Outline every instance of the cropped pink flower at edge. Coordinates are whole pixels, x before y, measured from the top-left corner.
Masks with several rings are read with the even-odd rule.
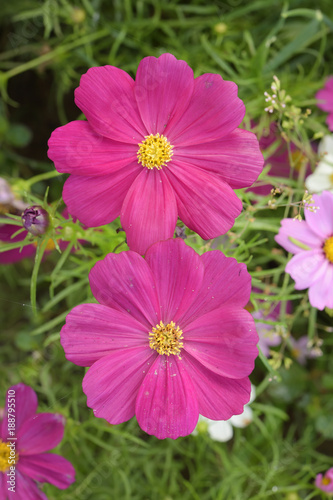
[[[252,371],[258,351],[256,345],[258,338],[252,316],[244,308],[250,296],[251,279],[244,265],[218,251],[211,251],[200,256],[181,239],[172,239],[151,245],[144,258],[134,251],[111,254],[94,266],[89,275],[92,292],[99,304],[86,304],[75,307],[69,314],[61,333],[61,341],[67,359],[80,366],[90,367],[83,380],[83,389],[87,396],[87,403],[94,411],[95,416],[105,419],[112,424],[124,423],[135,415],[141,428],[146,432],[162,439],[189,435],[196,426],[199,414],[215,420],[228,419],[233,415],[242,413],[244,405],[249,401],[251,386],[248,376]]]
[[[315,484],[318,488],[327,493],[332,493],[333,495],[333,468],[331,468],[323,475],[324,474],[319,474],[317,475],[315,480]]]
[[[36,413],[38,403],[36,393],[30,387],[21,383],[8,389],[15,392],[14,407],[12,393],[8,391],[4,418],[0,427],[0,500],[47,500],[46,496],[39,488],[37,483],[48,482],[61,489],[68,488],[75,480],[75,470],[69,461],[59,455],[51,453],[45,453],[58,445],[63,437],[65,421],[63,415],[48,413]],[[8,443],[15,442],[15,493],[8,490],[10,469],[8,469],[9,451]],[[8,408],[15,408],[15,441],[9,436],[8,429],[12,429],[12,425],[9,426],[8,417]],[[14,414],[9,412],[10,417]]]
[[[313,201],[318,208],[315,212],[305,209],[305,222],[292,219],[282,219],[279,232],[275,239],[284,249],[296,255],[288,263],[285,270],[295,281],[295,289],[300,290],[309,288],[309,301],[312,306],[322,310],[326,307],[333,308],[333,193],[325,191],[320,195],[313,195]]]
[[[194,79],[192,70],[185,61],[177,60],[172,54],[163,54],[159,58],[147,57],[140,62],[135,81],[126,72],[113,66],[93,67],[83,76],[75,93],[75,102],[87,117],[87,121],[75,121],[55,130],[49,141],[49,157],[59,172],[72,174],[64,184],[63,197],[70,212],[88,227],[100,226],[111,222],[119,216],[126,233],[130,249],[143,254],[150,245],[173,236],[178,216],[191,229],[206,240],[227,233],[242,210],[242,203],[232,190],[250,186],[257,178],[262,169],[263,159],[254,133],[237,128],[245,115],[244,103],[237,97],[237,84],[225,81],[218,74],[205,74]]]
[[[318,101],[317,106],[324,111],[329,113],[326,120],[329,130],[333,131],[333,76],[330,76],[326,81],[324,88],[318,91],[315,97]]]

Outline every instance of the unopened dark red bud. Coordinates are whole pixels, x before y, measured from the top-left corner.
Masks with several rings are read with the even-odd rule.
[[[35,205],[37,206],[32,206],[28,208],[23,212],[22,217],[23,224],[26,230],[36,236],[43,235],[47,231],[49,224],[49,216],[46,210],[44,210],[41,206]]]

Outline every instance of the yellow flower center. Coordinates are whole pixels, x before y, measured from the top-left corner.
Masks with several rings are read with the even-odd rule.
[[[56,248],[53,239],[49,238],[46,246],[45,251],[51,251],[55,249]],[[37,248],[37,241],[33,241],[35,242],[31,242],[33,243],[31,244]]]
[[[331,480],[327,477],[323,477],[322,482],[321,480],[322,484],[322,485],[326,486],[330,484],[331,482]]]
[[[10,466],[14,466],[17,463],[18,459],[18,455],[19,454],[15,453],[15,448],[10,446],[9,447],[10,443],[1,441],[0,439],[0,472],[5,472]]]
[[[306,156],[299,150],[294,150],[291,154],[292,161],[292,165],[294,169],[299,173],[304,164],[308,161]]]
[[[143,166],[149,169],[155,168],[160,169],[164,166],[170,161],[173,154],[173,146],[169,142],[166,137],[157,133],[156,135],[150,134],[149,136],[145,136],[145,140],[141,143],[138,144],[139,148],[137,155],[138,161]]]
[[[181,342],[183,332],[180,330],[179,326],[176,327],[174,322],[171,322],[165,325],[162,321],[153,328],[152,327],[152,332],[149,332],[149,344],[150,348],[155,350],[161,355],[165,354],[168,356],[171,354],[179,356],[180,352],[183,347],[183,342]]]
[[[333,263],[333,236],[330,236],[325,242],[323,248],[324,251],[327,259],[332,263]]]

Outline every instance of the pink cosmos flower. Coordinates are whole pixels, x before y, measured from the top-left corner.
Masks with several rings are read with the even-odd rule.
[[[333,468],[331,468],[323,475],[324,474],[319,474],[317,475],[315,480],[315,484],[318,488],[327,493],[333,493]]]
[[[199,414],[214,420],[228,419],[235,414],[240,414],[250,398],[251,385],[248,376],[253,369],[256,356],[258,336],[250,313],[243,309],[250,297],[250,277],[244,264],[238,264],[234,258],[226,258],[221,251],[211,251],[200,256],[179,238],[156,243],[149,248],[144,259],[138,253],[131,251],[108,255],[103,261],[98,262],[90,272],[90,283],[93,294],[99,303],[79,305],[70,312],[61,333],[61,341],[67,359],[81,366],[90,367],[83,381],[83,389],[87,396],[87,403],[97,417],[104,418],[112,424],[122,423],[136,415],[140,427],[145,431],[160,438],[175,438],[190,434],[196,426]]]
[[[63,437],[65,421],[63,415],[48,413],[36,413],[38,403],[36,393],[31,388],[21,383],[8,389],[5,413],[0,428],[0,500],[47,500],[46,496],[39,488],[37,484],[45,482],[50,483],[61,489],[67,488],[75,481],[75,471],[70,462],[57,454],[45,453],[59,444]],[[13,431],[13,420],[16,426]],[[12,431],[16,438],[14,441]],[[14,491],[7,488],[14,488]]]
[[[305,221],[300,221],[292,219],[283,219],[281,223],[281,227],[278,234],[274,239],[289,252],[296,254],[287,264],[285,271],[290,274],[295,281],[295,289],[299,290],[309,288],[309,300],[312,306],[322,310],[326,307],[333,308],[333,193],[325,191],[320,195],[312,195],[316,206],[320,208],[315,213],[305,209]]]
[[[312,347],[309,340],[309,337],[306,335],[296,339],[290,336],[289,341],[291,345],[291,354],[300,364],[305,365],[307,359],[310,359],[318,357],[322,355],[322,352],[319,347]]]
[[[329,113],[326,122],[328,126],[329,130],[333,131],[333,76],[330,76],[327,80],[323,89],[319,90],[315,96],[318,101],[317,106],[324,111]]]
[[[69,211],[88,227],[104,225],[120,217],[130,248],[142,254],[153,243],[173,236],[178,216],[191,229],[205,239],[213,238],[227,232],[242,209],[242,204],[233,190],[250,186],[262,171],[263,159],[254,133],[237,128],[243,119],[245,112],[244,104],[237,96],[236,83],[225,81],[218,74],[205,74],[194,79],[192,70],[184,61],[178,60],[171,54],[164,54],[158,58],[146,57],[140,62],[135,82],[127,73],[113,66],[93,67],[83,76],[75,93],[75,102],[87,117],[87,121],[75,121],[55,130],[49,141],[49,156],[58,171],[72,174],[64,184],[63,197]]]

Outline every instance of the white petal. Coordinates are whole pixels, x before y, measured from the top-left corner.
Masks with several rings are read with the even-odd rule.
[[[231,425],[229,420],[227,421],[211,421],[211,424],[209,425],[208,432],[210,436],[213,440],[221,442],[225,442],[231,439],[233,435],[233,430],[232,425]]]
[[[310,192],[315,193],[320,192],[324,190],[331,190],[333,187],[330,175],[318,173],[316,168],[316,171],[305,179],[305,183],[306,187]],[[333,167],[332,169],[331,176],[333,173]]]
[[[328,153],[333,154],[333,134],[331,134],[323,137],[323,138],[320,142],[318,148],[318,154],[320,155],[326,153]]]
[[[232,425],[236,427],[243,428],[250,424],[251,423],[253,419],[253,413],[252,409],[248,406],[245,406],[244,409],[243,413],[240,415],[236,415],[230,418],[229,421]]]

